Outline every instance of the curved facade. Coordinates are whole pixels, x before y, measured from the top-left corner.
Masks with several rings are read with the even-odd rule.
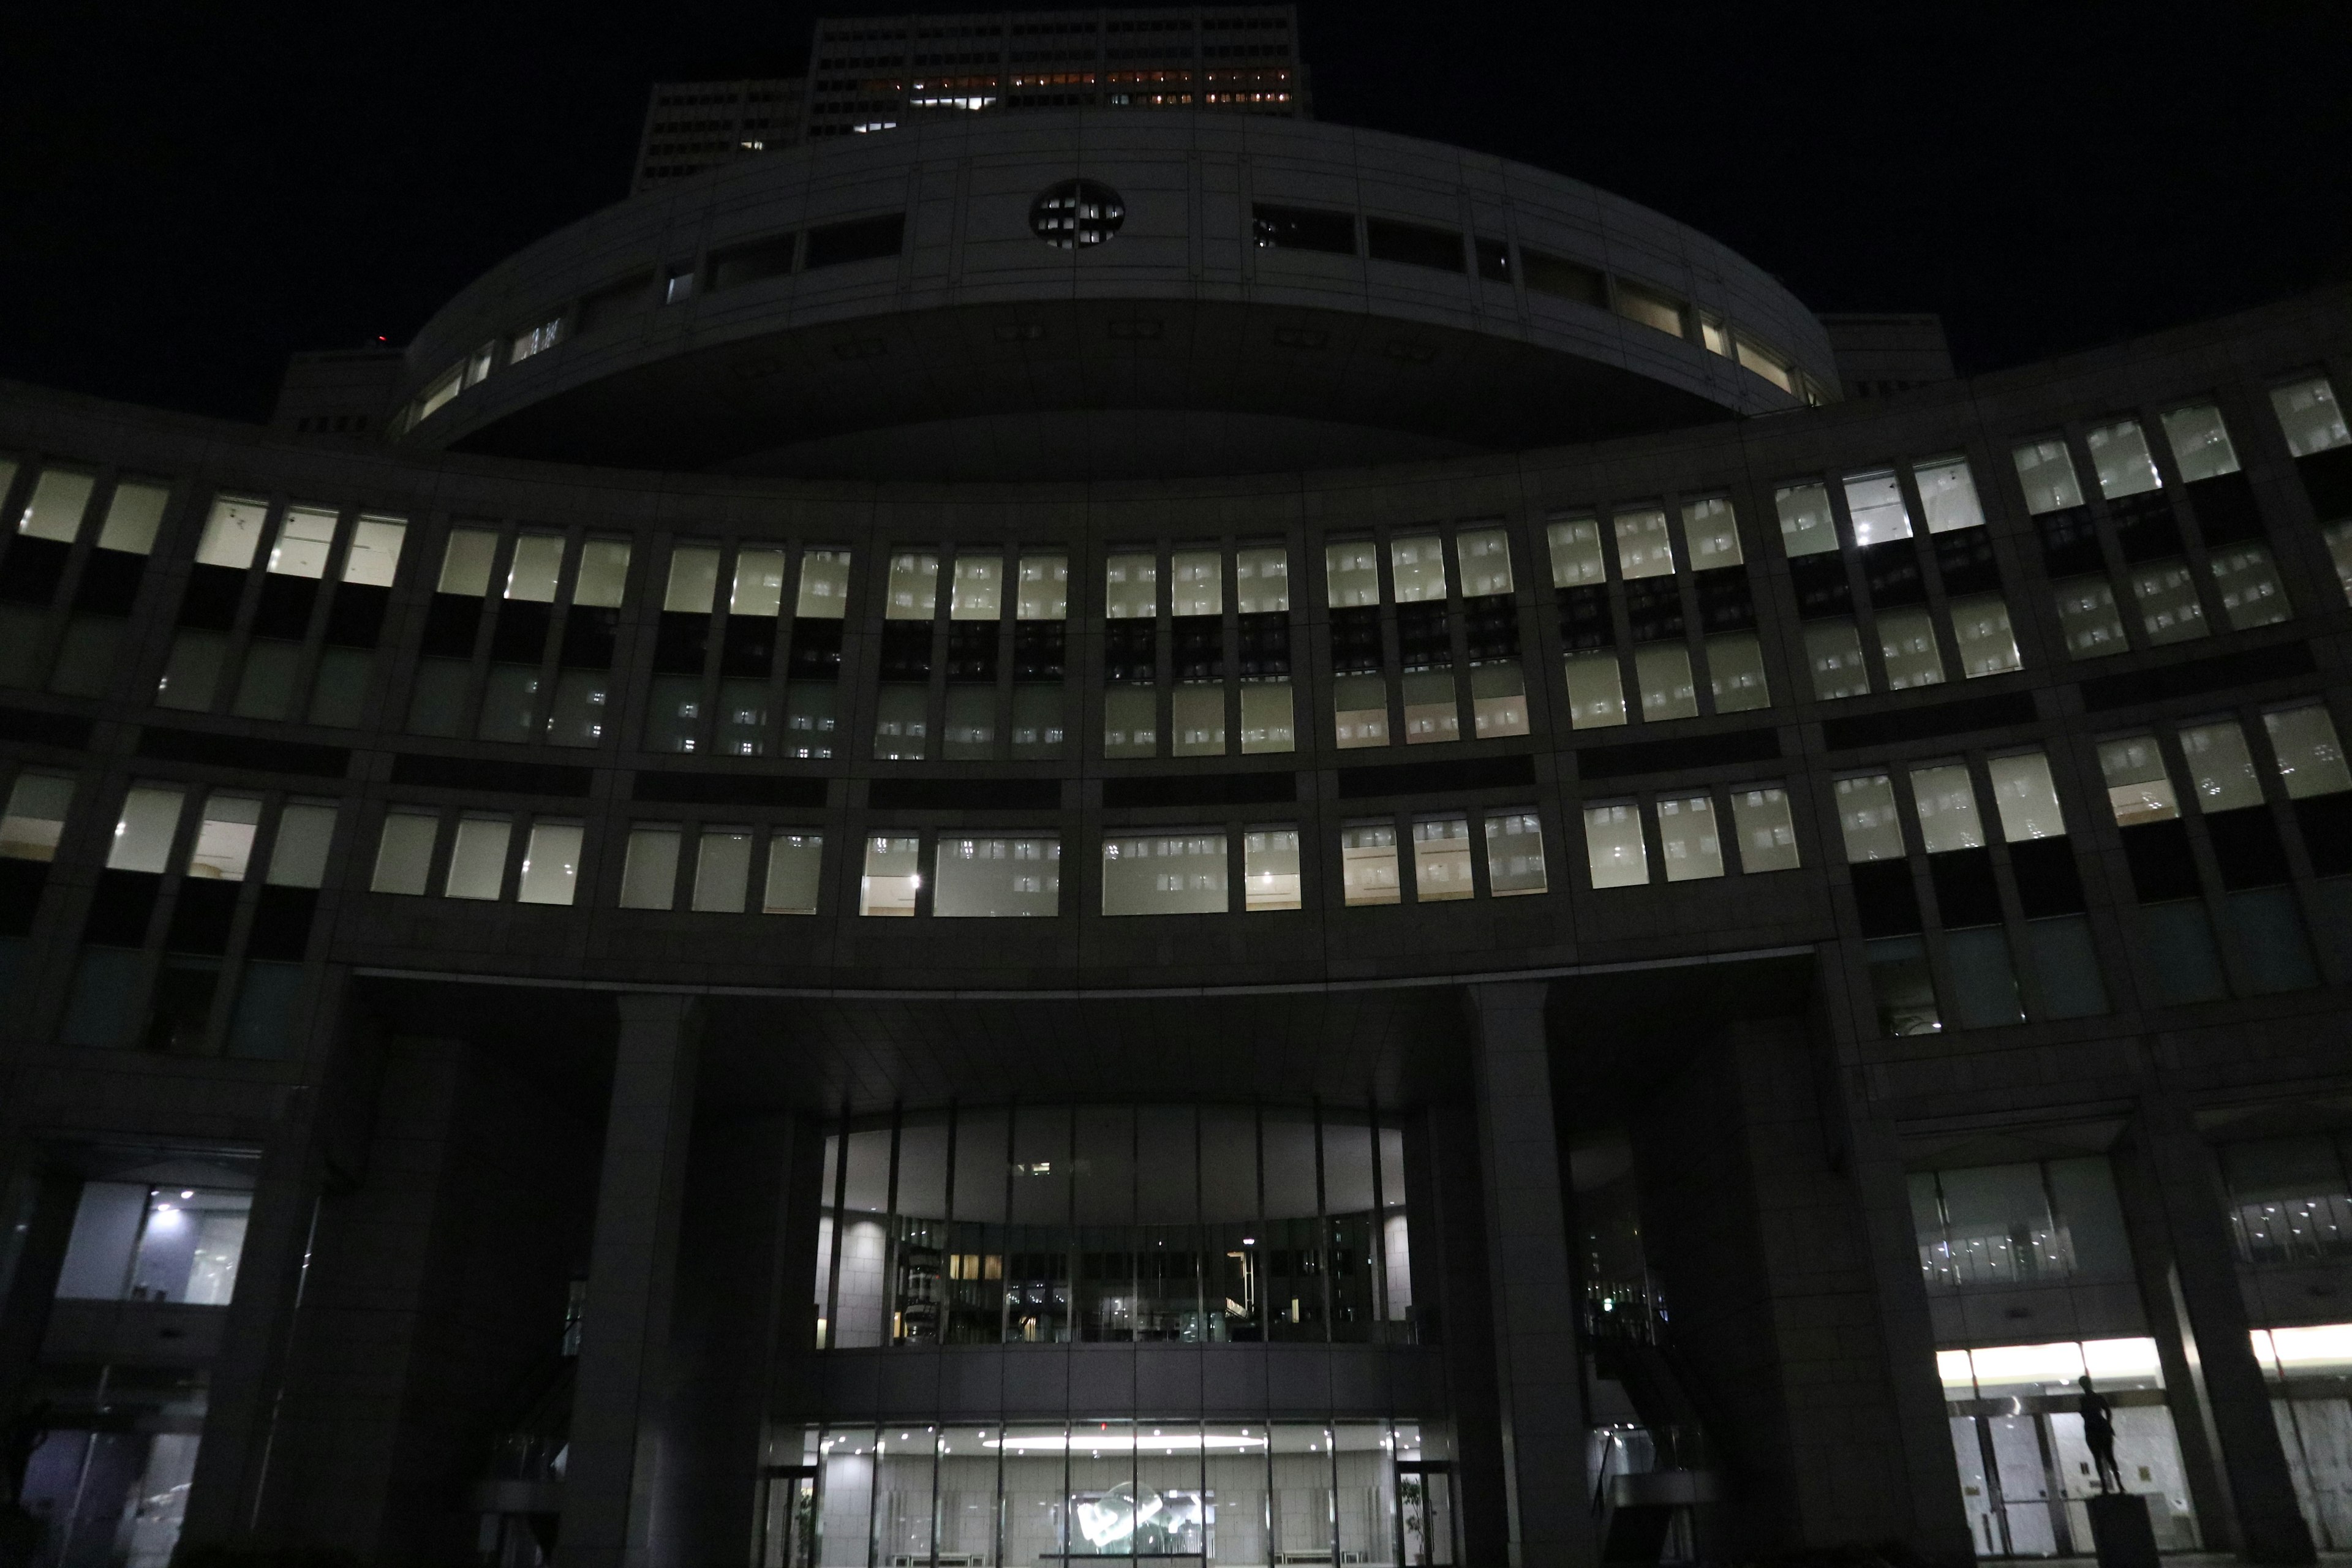
[[[54,1407],[26,1487],[62,1539],[113,1529],[110,1487],[180,1489],[186,1540],[331,1546],[368,1560],[992,1563],[1139,1553],[1210,1562],[1578,1563],[1902,1540],[1937,1558],[2084,1550],[2074,1376],[2097,1376],[2160,1542],[2291,1562],[2348,1538],[2324,1435],[2340,1416],[2345,984],[2352,980],[2352,782],[2338,742],[2352,560],[2351,333],[2341,290],[2006,374],[1812,409],[1663,328],[1412,299],[1370,258],[1276,286],[1280,252],[1193,257],[1195,300],[1407,321],[1637,374],[1710,408],[1663,432],[1344,468],[1089,482],[803,479],[483,455],[687,363],[1060,294],[1079,312],[1186,267],[1150,196],[1188,167],[1196,222],[1227,167],[1307,206],[1352,165],[1359,218],[1412,211],[1408,142],[1317,126],[1102,126],[924,132],[718,173],[558,235],[453,302],[413,351],[420,386],[477,342],[671,255],[704,287],[731,237],[864,215],[859,183],[908,192],[910,243],[877,295],[797,270],[679,309],[488,370],[381,449],[306,440],[11,386],[0,391],[0,735],[12,1252],[0,1386]],[[1632,270],[1617,243],[1652,218],[1592,195],[1603,252],[1542,227],[1579,186],[1445,153],[1472,242],[1491,186],[1523,285],[1528,245],[1584,256],[1817,356],[1797,307],[1692,236],[1679,274]],[[1032,197],[1076,170],[1131,204],[1101,257],[1027,232]],[[982,234],[1016,224],[999,290]]]
[[[1392,135],[1302,121],[1054,111],[824,142],[717,170],[614,205],[543,240],[485,275],[427,323],[410,348],[402,416],[407,445],[551,458],[818,477],[1088,479],[1274,470],[1517,447],[1791,406],[1837,386],[1822,328],[1777,281],[1717,243],[1634,204],[1535,168]],[[1122,209],[1115,227],[1088,221],[1083,244],[1040,243],[1038,203],[1079,175]]]

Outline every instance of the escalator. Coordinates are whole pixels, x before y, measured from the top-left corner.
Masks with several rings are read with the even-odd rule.
[[[1639,1424],[1595,1427],[1591,1504],[1602,1563],[1625,1565],[1691,1561],[1699,1556],[1705,1517],[1720,1492],[1705,1436],[1706,1424],[1673,1355],[1664,1313],[1654,1310],[1643,1293],[1596,1294],[1587,1304],[1584,1339],[1596,1383],[1614,1382]]]

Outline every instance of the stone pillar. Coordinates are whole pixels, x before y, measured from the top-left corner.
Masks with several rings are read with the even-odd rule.
[[[559,1568],[645,1568],[653,1562],[653,1505],[666,1460],[660,1415],[666,1352],[670,1342],[688,1152],[697,1073],[699,1006],[690,996],[633,994],[620,998],[617,1050],[599,1188],[558,1547]]]
[[[1539,981],[1475,985],[1469,993],[1475,1031],[1474,1059],[1508,1530],[1507,1560],[1513,1568],[1590,1568],[1599,1558],[1585,1488],[1587,1423],[1565,1198],[1544,1015],[1549,986]]]
[[[47,1328],[60,1268],[69,1241],[82,1184],[74,1173],[42,1167],[36,1159],[22,1171],[0,1218],[12,1233],[0,1236],[0,1428],[5,1428],[28,1403]],[[19,1477],[0,1473],[0,1497],[11,1498]]]
[[[244,1538],[253,1531],[270,1465],[288,1348],[301,1292],[308,1246],[320,1190],[312,1090],[289,1090],[289,1114],[263,1148],[235,1292],[227,1311],[221,1352],[211,1373],[206,1415],[182,1533],[184,1543],[220,1544]]]
[[[2182,1455],[2208,1547],[2233,1548],[2255,1563],[2309,1563],[2315,1560],[2314,1542],[2297,1503],[2260,1364],[2255,1357],[2226,1219],[2226,1198],[2213,1158],[2178,1100],[2157,1089],[2144,1095],[2115,1165],[2145,1308],[2158,1347]]]
[[[804,1283],[795,1295],[785,1291],[787,1276],[808,1273],[809,1258],[787,1254],[790,1187],[796,1166],[814,1170],[810,1123],[789,1114],[712,1118],[695,1128],[681,1238],[664,1444],[667,1456],[656,1525],[655,1562],[681,1564],[743,1563],[751,1562],[766,1414],[777,1359],[809,1293]]]

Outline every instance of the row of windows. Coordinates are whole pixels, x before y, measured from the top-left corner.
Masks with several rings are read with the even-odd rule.
[[[1819,387],[1785,353],[1662,287],[1502,240],[1464,234],[1452,228],[1366,216],[1359,242],[1357,216],[1347,212],[1260,203],[1253,206],[1253,236],[1257,247],[1357,256],[1458,273],[1473,270],[1485,280],[1507,284],[1522,279],[1528,290],[1609,310],[1629,321],[1696,343],[1747,368],[1780,389],[1812,404],[1824,401]]]
[[[1813,696],[1831,699],[2009,672],[2021,662],[1970,466],[1956,455],[1781,485],[1774,491]],[[1583,729],[1763,708],[1773,702],[1738,521],[1726,497],[1553,514],[1544,528],[1561,631],[1570,725]],[[156,700],[165,707],[357,724],[405,527],[399,519],[328,510],[217,497],[195,549],[197,567]],[[1323,583],[1333,637],[1333,735],[1342,748],[1449,740],[1527,733],[1509,530],[1476,523],[1327,544]],[[1223,755],[1235,728],[1243,752],[1294,750],[1287,549],[1249,546],[1111,552],[1103,568],[1106,755]],[[627,540],[582,542],[567,584],[562,536],[452,529],[408,721],[415,732],[596,745],[607,731],[612,637],[631,563]],[[1061,754],[1062,622],[1068,616],[1067,554],[900,551],[888,562],[887,623],[947,621],[945,698],[934,699],[929,626],[886,631],[876,755],[956,757]],[[672,552],[645,743],[652,749],[832,755],[840,638],[796,623],[841,618],[849,589],[846,552],[805,550],[791,647],[795,680],[773,691],[787,553],[781,546],[684,542]],[[97,510],[94,475],[52,465],[30,487],[0,579],[0,599],[44,605],[55,596],[73,542],[94,525],[95,540],[47,682],[66,694],[103,695],[142,555],[152,547],[169,492],[151,480],[121,480]],[[2209,487],[2242,481],[2228,431],[2211,404],[2190,404],[2161,420],[2210,545],[2205,568],[2231,629],[2258,628],[2293,614],[2268,545],[2233,524]],[[2166,555],[2131,568],[2147,644],[2208,635],[2192,562]],[[2273,392],[2291,449],[2306,464],[2352,450],[2327,382],[2311,377]],[[2165,486],[2136,419],[2095,427],[2084,439],[2108,500],[2160,495]],[[2037,519],[2090,525],[2065,440],[2022,442],[2013,455]],[[2084,658],[2130,647],[2111,596],[2075,575],[2053,590],[2068,651]],[[47,639],[40,613],[0,606],[11,626],[0,680],[41,685]],[[479,679],[469,665],[494,567],[509,602]],[[2148,546],[2147,519],[2107,525],[2124,558],[2182,547],[2168,515],[2163,541]],[[268,569],[244,649],[230,633],[265,539]],[[304,648],[318,581],[339,578],[316,658]],[[567,614],[561,670],[551,684],[539,668],[556,609]],[[733,566],[725,637],[711,627],[719,571]],[[2326,525],[2330,545],[2352,572],[2352,518]],[[983,627],[1009,612],[1018,629],[1010,661]],[[1937,606],[1924,568],[1931,558],[1946,600]],[[1240,642],[1229,654],[1223,619],[1230,602]]]

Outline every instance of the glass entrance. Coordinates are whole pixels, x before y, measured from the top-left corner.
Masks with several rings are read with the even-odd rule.
[[[814,1568],[817,1514],[818,1472],[815,1466],[771,1467],[763,1473],[765,1490],[761,1517],[761,1568]]]
[[[1400,1535],[1404,1568],[1433,1568],[1454,1563],[1453,1478],[1450,1465],[1400,1462],[1397,1467],[1396,1494],[1400,1516]]]

